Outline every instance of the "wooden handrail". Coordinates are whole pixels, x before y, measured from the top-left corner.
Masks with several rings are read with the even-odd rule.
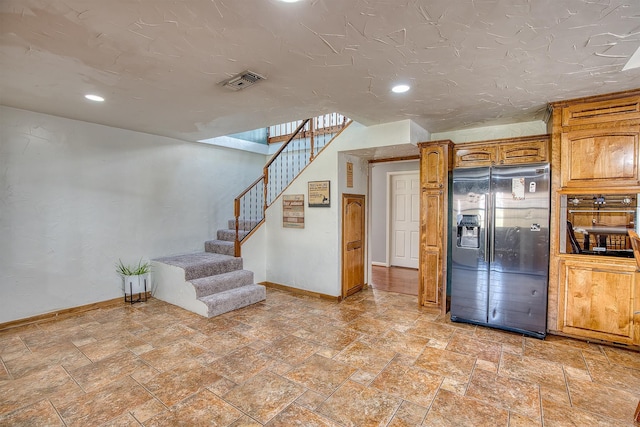
[[[302,140],[309,138],[309,145],[310,157],[302,164],[302,170],[317,157],[315,140],[316,134],[315,118],[305,119],[288,138],[266,164],[263,169],[263,174],[237,196],[234,200],[235,234],[234,245],[234,255],[238,258],[241,254],[241,246],[242,240],[253,233],[257,224],[264,222],[265,211],[274,199],[269,199],[270,190],[269,183],[272,177],[269,176],[269,169],[294,140]],[[350,121],[343,116],[342,125],[337,125],[322,127],[318,134],[329,134],[335,132],[329,143],[343,130]],[[287,171],[287,182],[290,183],[302,171],[300,169]],[[243,231],[249,232],[240,240],[240,218],[243,214]],[[256,202],[262,201],[262,206],[251,205],[251,200],[254,196]],[[328,143],[317,146],[321,152]],[[279,189],[275,193],[281,194],[284,188],[275,187]],[[275,175],[273,179],[278,180],[277,170],[274,170]],[[242,201],[249,194],[249,202]],[[290,171],[293,174],[290,181],[288,177]],[[305,127],[311,122],[309,129],[305,131]],[[248,215],[244,210],[248,204]],[[256,193],[248,194],[255,189]],[[262,191],[258,188],[262,184]],[[253,215],[255,207],[255,216]]]

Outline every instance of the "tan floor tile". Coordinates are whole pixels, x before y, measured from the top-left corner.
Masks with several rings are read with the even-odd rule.
[[[618,365],[629,368],[640,370],[640,352],[631,350],[614,347],[606,346],[601,346],[604,352],[612,364]]]
[[[586,365],[581,350],[566,345],[556,344],[533,338],[525,338],[525,350],[524,355],[535,358],[543,359],[555,362],[578,369],[586,369]]]
[[[307,341],[292,335],[289,335],[284,338],[275,342],[261,351],[262,354],[272,358],[286,361],[289,365],[298,365],[320,349],[319,345]]]
[[[592,382],[576,380],[570,378],[568,381],[569,391],[573,407],[588,411],[596,411],[602,415],[622,421],[632,419],[635,410],[639,400],[639,396],[627,391],[608,387]]]
[[[533,383],[491,374],[477,369],[473,374],[472,378],[466,393],[466,396],[475,398],[489,404],[506,410],[515,412],[530,418],[537,420],[541,419],[540,410],[540,398],[539,387]]]
[[[300,406],[312,410],[314,410],[325,401],[327,397],[315,392],[311,390],[308,390],[301,395],[298,399],[296,399],[295,403]]]
[[[515,348],[524,346],[524,336],[518,333],[486,327],[478,326],[473,335],[479,339],[508,345]]]
[[[105,423],[100,425],[100,427],[139,427],[140,424],[131,413],[127,413]]]
[[[333,359],[353,367],[360,368],[369,372],[380,372],[395,355],[394,351],[382,349],[376,346],[368,345],[357,340],[346,348]]]
[[[386,425],[391,419],[400,405],[402,401],[395,397],[390,396],[375,389],[369,388],[351,381],[347,381],[328,399],[318,408],[317,412],[330,418],[335,421],[344,425],[355,426],[369,426]]]
[[[248,416],[243,416],[241,418],[229,425],[229,427],[261,427],[264,425],[254,420]]]
[[[448,341],[456,331],[456,328],[449,324],[445,324],[419,319],[414,323],[413,327],[409,328],[406,332],[413,335],[441,341]]]
[[[285,374],[285,378],[289,379],[303,385],[307,388],[328,397],[333,392],[356,371],[355,367],[330,359],[317,355],[313,355],[300,365]]]
[[[419,358],[416,360],[415,365],[428,371],[441,376],[451,378],[461,382],[466,382],[470,378],[476,359],[474,356],[465,355],[445,350],[427,347]]]
[[[144,349],[146,352],[152,349],[149,344],[127,333],[123,333],[119,336],[110,338],[106,338],[98,341],[93,341],[87,344],[81,345],[75,344],[84,355],[93,362],[100,360],[125,350],[137,350]]]
[[[542,421],[536,420],[529,418],[517,413],[511,412],[509,414],[509,420],[508,427],[543,427]]]
[[[428,338],[407,334],[400,333],[396,330],[391,330],[386,332],[379,338],[375,344],[380,348],[389,350],[403,355],[415,357],[419,356],[429,341]]]
[[[245,347],[234,351],[226,356],[215,361],[209,365],[211,369],[230,380],[236,383],[241,383],[252,377],[267,368],[269,364],[269,360],[265,357],[261,356],[258,351]]]
[[[143,403],[132,410],[131,413],[135,418],[138,422],[143,423],[155,416],[167,410],[166,406],[162,404],[159,400],[155,399],[151,399]]]
[[[543,394],[550,393],[560,399],[564,402],[568,403],[568,397],[564,373],[562,365],[547,360],[528,357],[522,357],[515,355],[504,353],[502,359],[498,373],[501,376],[521,380],[541,385]]]
[[[623,389],[640,396],[640,370],[626,367],[621,365],[610,364],[606,360],[602,361],[592,359],[585,357],[590,375],[593,382],[598,383],[613,388]],[[640,359],[640,352],[635,355]]]
[[[96,390],[124,376],[127,376],[139,369],[146,369],[147,365],[136,356],[130,352],[125,350],[124,352],[118,353],[94,363],[90,364],[74,369],[66,369],[69,373],[82,388],[87,392]]]
[[[592,427],[621,427],[625,426],[632,427],[633,425],[631,421],[626,424],[618,420],[589,412],[589,411],[556,403],[548,400],[543,400],[542,404],[543,408],[543,415],[545,426],[569,426]]]
[[[55,366],[44,370],[41,370],[27,376],[14,380],[9,380],[0,382],[0,415],[3,415],[33,403],[61,391],[81,390],[79,387],[61,366]]]
[[[142,383],[149,392],[167,406],[172,406],[202,389],[216,383],[221,377],[211,369],[207,367],[199,366],[178,374],[171,372],[164,372],[159,374],[149,381]]]
[[[221,426],[227,426],[243,416],[241,412],[218,397],[214,394],[207,390],[203,390],[185,400],[166,411],[155,416],[144,423],[146,427],[158,426],[156,427],[165,426],[169,427],[178,426],[202,426],[206,425]]]
[[[174,341],[170,344],[164,347],[157,348],[148,352],[141,354],[140,358],[151,366],[160,371],[169,370],[182,365],[196,358],[203,356],[206,352],[203,348],[192,343],[186,340]]]
[[[460,395],[465,395],[468,386],[468,382],[457,381],[453,379],[449,378],[444,378],[444,379],[440,387],[440,389],[446,390],[453,393]]]
[[[476,362],[475,368],[478,369],[493,373],[497,373],[499,367],[498,363],[490,362],[485,360],[477,359]]]
[[[349,377],[350,380],[363,385],[367,386],[374,380],[378,373],[376,371],[375,373],[362,370],[363,369],[359,369]]]
[[[241,410],[246,414],[258,421],[265,424],[304,393],[305,389],[301,386],[295,383],[268,371],[264,371],[245,382],[232,390],[224,396],[224,400],[230,403]]]
[[[465,426],[472,427],[481,426],[485,427],[494,426],[506,427],[508,420],[508,411],[483,402],[455,394],[445,390],[438,391],[438,393],[423,423],[426,426],[443,426],[460,427]]]
[[[499,363],[502,348],[501,344],[482,340],[476,338],[465,334],[456,334],[450,339],[446,348],[447,350],[469,355],[476,356],[478,359],[494,363]]]
[[[45,399],[24,407],[9,414],[0,417],[0,426],[8,426],[17,427],[22,426],[26,427],[37,426],[59,426],[64,427],[64,423],[57,413],[55,409],[49,401]]]
[[[392,362],[377,376],[370,386],[388,394],[399,397],[405,400],[424,407],[429,407],[434,397],[444,378],[438,375],[430,373],[418,368],[405,366]]]
[[[149,343],[155,348],[164,347],[179,341],[184,340],[197,333],[196,331],[181,324],[173,324],[163,328],[158,328],[147,330],[141,332],[133,331],[132,333],[139,339]]]
[[[139,384],[129,377],[126,377],[118,381],[111,383],[105,387],[93,392],[89,393],[75,401],[57,408],[67,426],[79,426],[98,425],[114,419],[153,399],[153,397]]]
[[[346,328],[360,333],[371,335],[379,335],[383,333],[390,328],[390,325],[386,322],[373,317],[367,316],[360,316],[351,322],[347,324]]]
[[[215,357],[221,357],[240,348],[251,344],[257,340],[253,338],[242,334],[242,333],[235,330],[229,330],[227,331],[217,331],[207,335],[199,334],[188,341],[192,343],[200,346],[211,352]]]
[[[268,427],[288,427],[292,426],[317,427],[340,427],[336,423],[326,418],[296,404],[292,404],[265,425]]]
[[[79,367],[89,364],[90,360],[68,341],[64,343],[58,344],[6,361],[5,366],[13,378],[17,379],[34,373],[38,371],[45,370],[53,366],[60,365],[73,369]]]
[[[360,335],[358,332],[343,330],[339,328],[331,326],[320,326],[314,329],[301,329],[294,332],[293,334],[303,339],[307,339],[323,346],[338,350],[342,350],[357,339]]]
[[[421,426],[427,412],[426,408],[420,406],[407,401],[403,401],[399,409],[397,410],[388,426],[389,427],[406,427]]]
[[[23,357],[29,355],[31,352],[26,345],[18,335],[12,336],[8,336],[4,337],[0,334],[0,358],[4,361],[9,361],[19,357]]]

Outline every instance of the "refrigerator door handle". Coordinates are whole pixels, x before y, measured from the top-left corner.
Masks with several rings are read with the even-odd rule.
[[[485,211],[484,216],[485,214],[484,227],[484,261],[489,263],[489,230],[491,229],[490,218],[489,211],[490,213],[490,201],[491,197],[490,193],[485,193]]]

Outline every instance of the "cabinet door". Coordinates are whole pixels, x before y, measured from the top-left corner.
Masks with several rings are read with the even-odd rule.
[[[562,306],[562,332],[573,335],[626,344],[635,344],[640,339],[634,319],[634,299],[637,273],[634,264],[609,264],[605,262],[588,262],[569,260],[563,260],[561,264],[560,279],[563,288],[561,294],[564,300]]]
[[[422,304],[438,304],[443,278],[443,235],[444,231],[442,227],[444,194],[442,190],[423,190],[421,198],[421,220],[422,228],[421,232],[420,271],[420,285]]]
[[[548,161],[548,150],[549,138],[539,140],[513,143],[507,143],[499,145],[498,159],[500,164],[519,164],[543,162]]]
[[[439,189],[444,187],[444,183],[448,176],[447,171],[447,165],[445,149],[441,146],[434,146],[430,147],[422,148],[421,159],[421,182],[422,188],[429,189]]]
[[[562,108],[562,126],[571,126],[588,125],[625,120],[635,120],[640,119],[640,98],[636,96],[609,100],[583,103],[579,103]]]
[[[638,140],[639,126],[631,126],[623,129],[609,128],[570,132],[562,133],[561,141],[562,170],[561,174],[562,186],[589,188],[606,186],[611,187],[619,187],[636,186],[640,184],[640,178],[638,174],[638,161],[639,147]]]
[[[467,167],[473,167],[490,166],[496,163],[498,150],[495,145],[484,145],[486,146],[476,145],[471,146],[468,145],[460,147],[454,147],[454,168]]]

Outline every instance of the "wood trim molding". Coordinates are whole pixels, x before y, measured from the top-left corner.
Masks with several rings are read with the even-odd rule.
[[[390,158],[373,159],[368,161],[371,164],[379,163],[392,162],[408,161],[419,160],[420,156],[418,155],[414,155],[416,156],[406,156]]]
[[[28,325],[43,323],[66,318],[78,314],[98,309],[109,308],[122,304],[130,304],[129,302],[125,303],[123,297],[79,306],[58,310],[30,317],[2,323],[0,323],[0,331],[4,331],[10,329]],[[147,291],[147,298],[151,298],[151,293]]]
[[[285,291],[295,294],[303,295],[332,301],[339,302],[342,300],[342,296],[333,296],[312,291],[305,290],[284,285],[272,282],[265,281],[259,283],[269,288]]]

